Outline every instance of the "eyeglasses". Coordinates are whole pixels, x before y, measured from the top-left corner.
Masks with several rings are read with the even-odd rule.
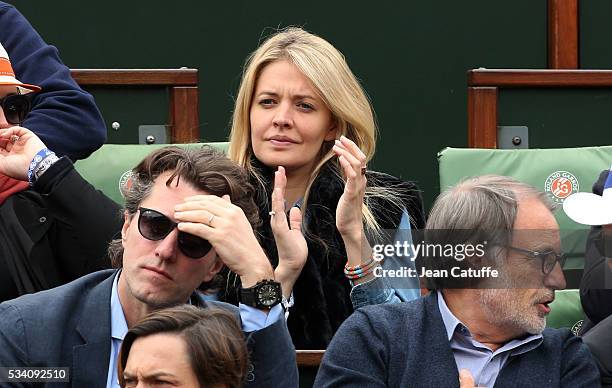
[[[30,98],[25,95],[13,94],[0,98],[0,106],[2,109],[7,122],[11,124],[20,125],[24,120],[27,115],[31,109],[31,105]]]
[[[141,207],[139,210],[138,228],[141,235],[148,240],[157,241],[162,240],[176,228],[178,224],[171,220],[163,214],[154,210]],[[178,247],[182,253],[191,258],[198,259],[206,255],[213,248],[209,241],[191,234],[179,231],[178,236]]]
[[[566,254],[558,254],[553,251],[540,252],[509,246],[507,248],[524,254],[528,256],[542,261],[542,272],[546,275],[550,274],[554,268],[558,261],[562,269],[567,258]]]

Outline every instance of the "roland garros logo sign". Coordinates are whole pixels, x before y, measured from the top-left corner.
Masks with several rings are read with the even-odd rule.
[[[133,183],[132,176],[132,170],[128,170],[123,173],[119,179],[119,191],[123,198],[125,199],[127,192],[130,190]]]
[[[579,184],[577,178],[572,173],[565,171],[556,171],[548,176],[545,182],[545,191],[554,202],[561,203],[570,195],[579,191]]]

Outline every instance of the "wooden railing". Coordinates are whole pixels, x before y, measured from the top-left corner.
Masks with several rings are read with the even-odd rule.
[[[548,67],[551,69],[575,69],[579,68],[579,32],[578,11],[579,9],[578,0],[548,0]]]
[[[180,69],[71,69],[72,76],[78,84],[85,87],[90,86],[100,86],[104,87],[115,86],[151,86],[168,87],[170,91],[170,97],[168,123],[170,130],[170,138],[173,143],[185,143],[195,141],[200,138],[199,129],[198,84],[198,69],[180,68]]]
[[[502,70],[477,69],[468,71],[468,143],[470,147],[483,148],[497,148],[497,112],[498,94],[500,88],[527,88],[550,87],[556,88],[587,87],[611,87],[612,72],[595,70],[578,70],[580,53],[579,46],[579,0],[547,0],[548,35],[548,70]]]
[[[612,88],[612,70],[554,70],[500,69],[477,69],[468,71],[468,141],[469,147],[478,148],[497,148],[497,109],[499,89],[510,88]]]
[[[298,366],[305,367],[318,367],[325,352],[324,350],[297,350],[296,353],[297,362]]]

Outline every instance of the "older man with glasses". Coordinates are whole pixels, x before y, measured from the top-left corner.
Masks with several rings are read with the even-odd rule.
[[[565,288],[565,280],[562,272],[563,256],[560,251],[559,227],[552,213],[554,207],[544,194],[511,178],[495,176],[484,176],[466,180],[440,195],[431,211],[426,227],[424,243],[434,246],[454,247],[470,245],[485,247],[463,258],[438,252],[433,257],[423,258],[422,266],[433,268],[432,273],[449,275],[429,279],[432,291],[428,296],[409,303],[381,305],[360,309],[343,324],[326,351],[315,383],[315,387],[451,387],[455,386],[468,387],[599,387],[599,375],[592,357],[585,345],[567,329],[545,329],[547,315],[556,290]],[[477,269],[488,267],[495,269],[488,278],[470,278],[454,277],[452,268]]]

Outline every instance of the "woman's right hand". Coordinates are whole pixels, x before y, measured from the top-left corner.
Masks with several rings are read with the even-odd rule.
[[[303,268],[307,260],[308,250],[307,244],[301,230],[302,214],[298,207],[292,207],[289,212],[289,223],[285,214],[285,197],[286,177],[284,167],[279,167],[275,173],[274,186],[272,197],[271,228],[274,235],[279,260],[277,268],[275,270],[275,279],[281,283],[283,294],[288,299],[293,287]]]
[[[363,235],[363,222],[362,209],[367,181],[365,174],[366,156],[353,141],[343,136],[338,140],[336,140],[333,150],[336,155],[346,177],[346,181],[343,193],[339,200],[336,211],[336,226],[341,235],[345,238],[353,239],[360,242]]]
[[[15,126],[16,127],[5,128],[0,130],[0,173],[19,180],[27,181],[27,174],[30,164],[37,153],[46,147],[45,145],[36,134],[26,128]]]

